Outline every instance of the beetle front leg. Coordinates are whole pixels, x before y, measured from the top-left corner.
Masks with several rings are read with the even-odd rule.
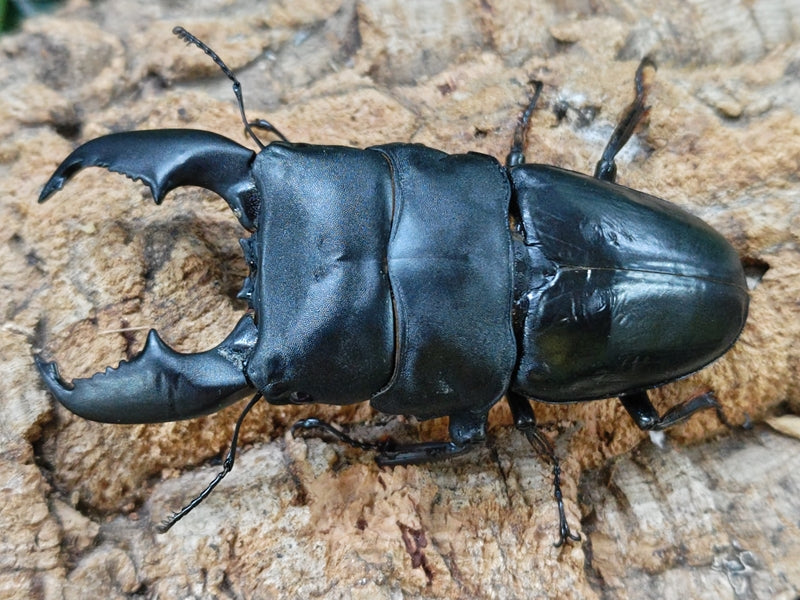
[[[382,466],[397,466],[428,463],[443,460],[466,453],[481,443],[485,442],[486,434],[487,414],[474,414],[470,412],[465,412],[449,416],[449,425],[450,441],[442,441],[426,442],[402,445],[380,452],[376,458],[376,462]]]
[[[730,428],[734,427],[728,420],[723,411],[713,392],[706,392],[693,397],[686,401],[673,407],[661,417],[650,401],[646,391],[620,395],[619,399],[638,427],[645,431],[662,431],[686,420],[699,410],[714,408],[721,423]]]
[[[359,449],[367,451],[381,451],[385,448],[386,444],[379,442],[367,442],[355,439],[349,436],[329,423],[318,418],[312,417],[297,421],[292,426],[290,431],[293,436],[297,430],[302,430],[306,431],[315,430],[320,430],[332,436],[337,440],[350,446]]]
[[[486,439],[486,415],[474,415],[469,412],[450,416],[449,428],[451,440],[403,444],[399,445],[392,441],[372,443],[353,439],[328,423],[316,418],[303,419],[294,424],[291,429],[292,433],[299,429],[319,429],[333,435],[336,439],[353,447],[370,451],[377,451],[376,462],[381,466],[397,466],[428,463],[443,460],[466,453]]]
[[[559,540],[554,544],[557,548],[564,544],[567,540],[580,541],[580,535],[571,532],[566,518],[560,481],[561,470],[560,463],[550,442],[538,428],[533,410],[527,398],[512,392],[508,392],[507,400],[510,407],[516,428],[525,434],[531,445],[539,455],[549,460],[553,464],[554,496],[556,500],[559,516]]]

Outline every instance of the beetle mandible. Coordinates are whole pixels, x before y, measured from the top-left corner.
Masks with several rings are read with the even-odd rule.
[[[540,82],[518,123],[505,165],[482,153],[451,155],[418,144],[394,143],[364,149],[292,143],[268,121],[246,119],[240,82],[211,48],[179,26],[172,32],[206,52],[231,80],[246,131],[261,150],[257,153],[217,134],[198,130],[153,130],[110,134],[85,143],[68,155],[45,185],[38,201],[43,202],[81,168],[97,165],[146,182],[158,204],[170,190],[183,185],[201,186],[222,196],[251,237],[240,240],[250,272],[239,295],[250,307],[229,336],[214,349],[196,354],[177,354],[151,330],[141,354],[103,373],[66,384],[54,363],[34,358],[48,390],[69,410],[89,420],[118,423],[164,422],[207,415],[256,392],[238,420],[223,470],[195,500],[160,526],[163,532],[197,505],[232,468],[240,424],[255,402],[351,404],[369,398],[376,410],[426,419],[449,416],[449,440],[402,445],[361,443],[316,418],[298,422],[292,429],[321,429],[354,446],[376,450],[381,465],[424,463],[462,454],[485,440],[488,409],[505,396],[516,426],[553,465],[561,542],[580,539],[568,527],[561,497],[558,461],[547,438],[537,428],[530,400],[559,403],[618,397],[640,429],[664,430],[702,409],[714,408],[725,419],[712,392],[693,397],[659,416],[646,391],[690,374],[723,355],[737,339],[747,318],[748,298],[742,266],[732,246],[708,224],[661,199],[616,184],[615,158],[647,110],[644,70],[655,65],[643,58],[635,75],[635,95],[608,143],[592,177],[548,165],[525,163],[523,151],[528,123],[542,87]],[[253,129],[269,130],[278,140],[264,146]]]

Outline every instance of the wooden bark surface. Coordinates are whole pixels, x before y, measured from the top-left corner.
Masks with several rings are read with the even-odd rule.
[[[781,427],[792,432],[789,416],[800,411],[800,183],[800,5],[790,0],[661,2],[617,1],[378,0],[104,3],[74,0],[53,15],[27,21],[21,31],[0,39],[0,217],[3,227],[1,359],[5,378],[0,395],[0,598],[796,598],[800,589],[800,442],[761,423],[767,415],[785,415]],[[387,430],[406,439],[443,437],[446,421],[420,423],[373,414],[369,407],[257,407],[246,423],[236,469],[206,502],[165,536],[155,534],[154,525],[199,492],[216,473],[241,405],[195,421],[146,426],[115,426],[87,422],[56,406],[40,384],[31,359],[34,350],[59,359],[65,377],[85,377],[139,351],[151,326],[178,351],[201,351],[222,341],[245,307],[234,297],[246,272],[237,240],[243,234],[224,202],[196,189],[178,189],[156,208],[143,185],[97,168],[85,171],[43,206],[34,201],[53,169],[77,144],[111,131],[175,127],[210,129],[246,144],[229,83],[203,53],[169,34],[179,23],[209,43],[241,77],[250,117],[267,117],[293,141],[364,146],[391,141],[419,142],[454,153],[474,150],[504,158],[532,77],[545,82],[541,106],[533,116],[527,159],[590,173],[622,109],[631,101],[636,62],[648,52],[659,65],[650,96],[651,114],[621,157],[619,183],[671,200],[707,220],[729,238],[755,274],[749,321],[736,348],[708,369],[652,394],[661,412],[699,390],[713,388],[734,422],[748,414],[757,424],[752,432],[729,432],[704,414],[668,433],[662,449],[637,430],[615,400],[561,406],[536,405],[537,417],[562,455],[568,519],[584,542],[555,549],[556,521],[549,469],[512,428],[506,406],[493,408],[488,447],[446,464],[381,470],[368,454],[286,434],[293,420],[314,414],[348,426],[354,435],[372,439]]]

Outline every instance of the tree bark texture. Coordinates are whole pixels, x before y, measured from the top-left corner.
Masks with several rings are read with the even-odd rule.
[[[763,423],[766,416],[788,433],[800,406],[800,5],[796,1],[482,0],[378,0],[104,3],[73,0],[51,15],[34,18],[0,41],[0,220],[3,225],[0,427],[0,598],[721,598],[796,598],[800,589],[800,441]],[[503,159],[534,78],[545,84],[526,147],[527,159],[591,173],[622,109],[633,99],[633,71],[648,53],[659,65],[648,99],[652,109],[619,159],[619,183],[668,199],[707,220],[732,242],[752,275],[750,319],[736,347],[711,367],[652,393],[661,413],[690,395],[713,388],[732,421],[753,420],[752,431],[728,431],[706,413],[658,438],[640,433],[616,400],[534,408],[561,457],[567,518],[583,542],[556,548],[557,525],[550,470],[515,429],[502,402],[490,413],[490,443],[467,456],[443,464],[380,469],[370,454],[315,439],[293,438],[286,431],[296,419],[313,415],[332,420],[362,438],[438,439],[446,434],[446,420],[418,422],[375,414],[367,407],[257,407],[246,422],[236,468],[204,504],[163,536],[153,526],[198,493],[216,475],[241,404],[202,419],[161,425],[117,426],[86,422],[55,405],[40,383],[31,358],[35,351],[58,359],[66,378],[85,377],[138,352],[150,327],[180,352],[204,350],[224,339],[246,306],[234,297],[247,272],[237,240],[243,233],[223,201],[194,187],[178,190],[156,207],[144,186],[98,168],[84,171],[45,205],[35,204],[39,191],[57,164],[79,143],[112,131],[183,126],[211,130],[247,144],[228,81],[205,55],[169,33],[179,23],[208,43],[240,75],[250,118],[266,117],[294,141],[364,147],[392,141],[424,143],[451,153],[478,151]]]

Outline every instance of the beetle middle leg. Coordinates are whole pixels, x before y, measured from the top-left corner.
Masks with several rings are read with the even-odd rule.
[[[730,428],[734,428],[725,415],[713,392],[706,392],[693,397],[673,407],[661,417],[650,401],[646,391],[641,391],[618,396],[621,402],[638,427],[645,431],[661,431],[683,422],[698,411],[712,408],[716,410],[717,417],[722,424]]]
[[[560,479],[561,472],[560,463],[551,443],[538,428],[533,410],[527,398],[510,391],[507,395],[507,400],[511,410],[515,426],[518,430],[524,433],[531,445],[537,453],[551,462],[554,481],[554,496],[556,500],[559,516],[559,539],[554,545],[558,548],[568,540],[580,541],[580,535],[571,532],[566,518]]]
[[[647,113],[650,107],[645,105],[649,86],[645,80],[644,73],[645,69],[649,67],[655,69],[656,65],[653,60],[646,56],[641,61],[637,69],[634,81],[636,95],[634,100],[626,109],[620,121],[616,127],[604,150],[601,158],[595,168],[594,177],[603,181],[614,182],[616,178],[617,169],[615,161],[616,156],[630,138],[639,122]]]
[[[540,80],[529,82],[534,85],[534,92],[528,104],[523,112],[520,116],[516,126],[511,147],[506,159],[505,163],[507,167],[517,166],[525,163],[524,148],[526,144],[527,133],[531,116],[535,108],[542,90],[543,84]]]

